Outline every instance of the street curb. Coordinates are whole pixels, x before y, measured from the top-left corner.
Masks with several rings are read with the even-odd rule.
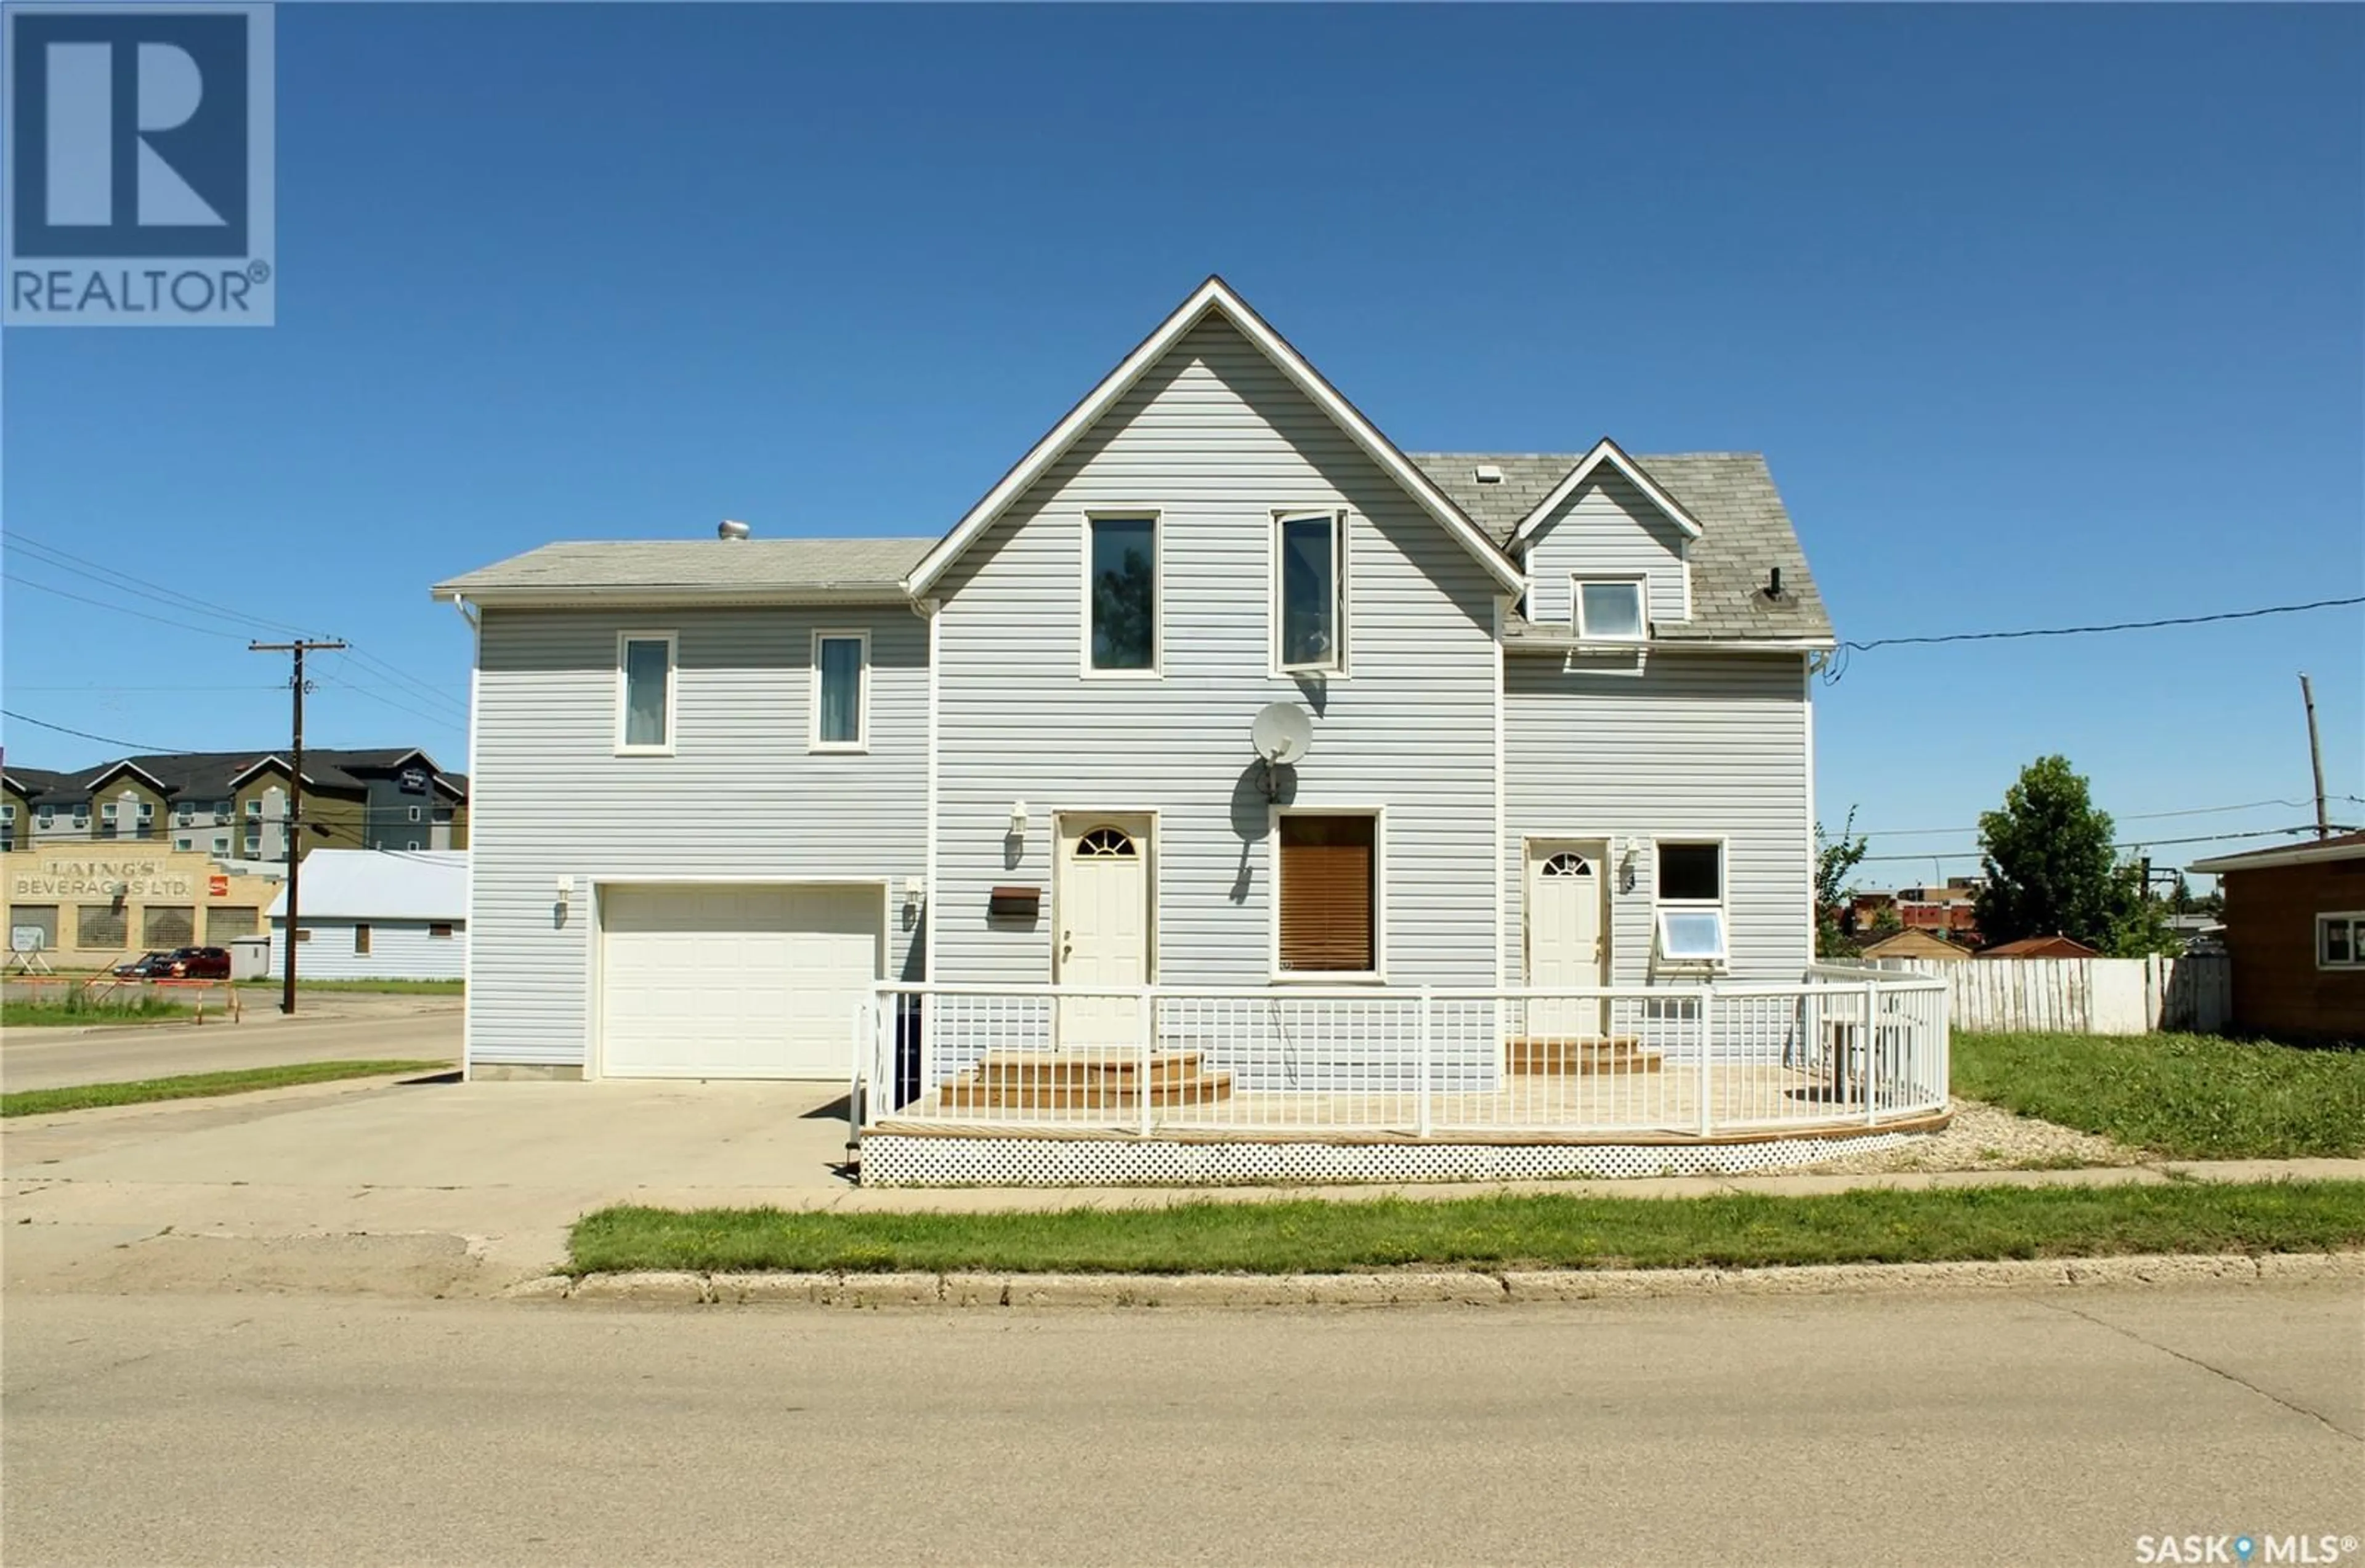
[[[546,1275],[521,1282],[502,1294],[514,1300],[605,1302],[648,1305],[770,1305],[850,1308],[1061,1308],[1361,1306],[1435,1305],[1496,1305],[1582,1301],[1878,1294],[2091,1286],[2283,1283],[2365,1279],[2365,1251],[2262,1255],[2160,1255],[1928,1263],[1817,1265],[1743,1269],[1446,1271],[1284,1275],[1192,1274],[758,1273],[664,1271]]]

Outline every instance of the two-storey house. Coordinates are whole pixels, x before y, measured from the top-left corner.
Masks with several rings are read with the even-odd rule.
[[[1766,465],[1754,454],[1630,455],[1608,440],[1565,455],[1405,453],[1220,280],[1209,280],[1169,317],[946,532],[927,538],[555,543],[437,585],[476,633],[467,1060],[476,1075],[843,1077],[856,1011],[881,979],[982,987],[1685,987],[1710,978],[1796,983],[1812,962],[1811,666],[1833,634]],[[1121,998],[1061,1014],[1064,1044],[1124,1043],[1137,1016]],[[1277,703],[1303,714],[1304,755],[1271,764],[1251,745],[1251,724]]]

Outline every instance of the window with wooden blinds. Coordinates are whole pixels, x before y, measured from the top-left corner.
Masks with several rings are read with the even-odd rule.
[[[1375,852],[1376,819],[1370,815],[1290,815],[1279,818],[1279,962],[1282,971],[1376,971]]]

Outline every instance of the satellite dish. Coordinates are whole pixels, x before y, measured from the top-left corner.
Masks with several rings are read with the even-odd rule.
[[[1283,700],[1268,704],[1259,711],[1251,724],[1251,743],[1258,755],[1270,766],[1294,765],[1309,752],[1311,738],[1311,723],[1305,711],[1295,703]]]

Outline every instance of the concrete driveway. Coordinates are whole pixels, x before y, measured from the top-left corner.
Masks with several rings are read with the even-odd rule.
[[[106,1028],[22,1027],[0,1034],[0,1087],[16,1091],[326,1060],[384,1059],[457,1061],[460,1054],[462,1002],[457,996],[348,993],[300,1000],[298,1014],[286,1018],[276,1013],[276,997],[247,996],[244,1016],[240,1022],[214,1019],[201,1025],[182,1021]]]
[[[584,1212],[615,1203],[822,1206],[845,1195],[842,1088],[813,1083],[428,1083],[335,1085],[11,1121],[0,1152],[6,1185],[6,1289],[15,1291],[298,1288],[409,1294],[486,1294],[562,1260],[566,1228]]]

